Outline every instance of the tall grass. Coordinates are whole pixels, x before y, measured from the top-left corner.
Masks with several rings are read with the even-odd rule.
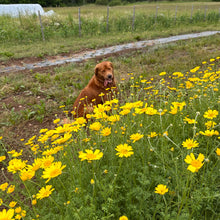
[[[114,34],[134,31],[138,33],[154,30],[162,30],[174,27],[190,25],[206,25],[219,23],[219,12],[211,11],[205,17],[203,11],[198,11],[191,16],[187,14],[183,14],[176,17],[167,16],[163,14],[158,14],[156,17],[155,14],[148,14],[141,12],[136,14],[134,26],[134,30],[132,30],[132,15],[126,14],[120,16],[110,17],[109,22],[109,34]],[[34,41],[41,41],[42,39],[38,17],[36,16],[29,17],[11,18],[7,16],[1,16],[0,21],[1,25],[0,30],[0,42],[13,42],[15,41],[28,43]],[[79,28],[78,19],[74,19],[70,14],[64,17],[54,16],[50,18],[44,18],[43,23],[46,40],[55,39],[68,38],[72,37],[73,39],[79,37]],[[82,28],[81,32],[84,37],[101,35],[106,34],[106,20],[107,20],[106,16],[99,18],[94,18],[82,16],[81,20],[82,24]]]
[[[118,85],[120,94],[116,94],[115,99],[95,107],[93,115],[87,115],[88,124],[84,118],[79,118],[69,124],[62,125],[59,118],[53,122],[57,125],[55,129],[49,130],[45,128],[24,143],[30,154],[29,159],[21,152],[12,151],[8,152],[2,142],[1,158],[2,170],[5,178],[0,187],[0,198],[2,211],[1,215],[11,214],[11,218],[15,216],[25,216],[29,218],[56,219],[118,219],[123,216],[132,219],[216,219],[220,218],[219,187],[220,150],[219,121],[219,102],[220,56],[192,68],[185,72],[161,73],[153,78],[147,79],[140,75],[128,74],[128,81]],[[66,106],[59,106],[65,110]]]

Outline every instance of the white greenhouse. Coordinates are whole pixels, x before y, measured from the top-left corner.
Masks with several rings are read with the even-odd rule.
[[[34,15],[35,13],[37,16],[39,11],[40,13],[40,14],[44,16],[44,15],[49,16],[53,14],[55,12],[51,11],[53,10],[46,12],[45,13],[41,5],[37,4],[0,4],[0,16],[4,15],[8,15],[14,17]]]

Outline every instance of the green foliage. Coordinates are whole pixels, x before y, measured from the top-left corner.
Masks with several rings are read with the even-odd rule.
[[[107,0],[96,0],[95,3],[97,5],[108,5],[109,1]]]
[[[162,30],[189,25],[198,25],[219,24],[219,12],[209,11],[205,17],[203,11],[194,12],[192,19],[190,15],[181,15],[176,17],[172,17],[161,14],[155,16],[155,14],[136,13],[135,17],[134,28],[132,31],[132,16],[127,14],[115,17],[114,18],[110,17],[108,26],[110,34],[124,33],[134,31],[138,33],[155,30]],[[36,16],[26,17],[20,17],[19,19],[2,16],[0,18],[1,25],[0,30],[0,40],[6,43],[15,41],[24,43],[36,41],[42,41],[41,32],[38,19]],[[69,15],[62,19],[56,15],[49,19],[47,18],[43,18],[44,33],[46,40],[49,41],[53,39],[78,38],[79,36],[79,29],[78,20]],[[104,17],[100,19],[94,18],[93,19],[82,16],[81,19],[81,32],[82,36],[99,36],[107,34],[106,31],[106,21]],[[13,56],[14,54],[10,52],[4,51],[0,53],[1,56]],[[116,0],[109,3],[112,5],[120,4],[120,1]],[[97,2],[97,4],[102,4],[101,2]]]
[[[14,56],[14,54],[10,52],[6,52],[8,51],[4,52],[0,52],[0,56],[5,56],[9,58]]]
[[[8,208],[8,204],[13,200],[17,202],[16,207],[21,206],[22,210],[26,210],[26,218],[35,218],[39,215],[46,219],[117,219],[125,214],[129,219],[189,219],[193,218],[198,219],[206,218],[215,219],[220,218],[219,183],[220,156],[218,152],[220,148],[219,133],[219,100],[220,58],[219,56],[183,72],[170,73],[164,72],[147,79],[143,75],[127,74],[127,84],[123,80],[118,86],[120,99],[114,99],[102,105],[96,106],[92,115],[87,115],[88,119],[80,118],[63,125],[59,118],[53,122],[57,125],[51,130],[45,128],[24,142],[25,148],[30,152],[30,156],[24,160],[24,154],[17,152],[17,158],[21,158],[25,165],[25,169],[21,168],[21,164],[17,161],[12,164],[15,152],[4,152],[8,157],[2,161],[5,179],[10,173],[13,177],[4,181],[16,186],[14,192],[9,193],[0,186],[0,197],[3,201],[1,208]],[[35,110],[41,115],[45,115],[46,111],[44,102],[40,102]],[[169,191],[162,194],[156,192],[156,187],[160,184],[166,185]],[[116,147],[126,144],[133,148],[119,151],[122,157],[117,156]],[[188,138],[198,142],[199,146],[188,145],[188,150],[183,144]],[[47,194],[39,193],[41,188],[50,185],[54,190]],[[37,74],[33,77],[41,83],[46,83],[44,77]],[[203,131],[216,131],[211,135],[204,135]],[[103,133],[104,128],[110,128],[110,134]],[[206,123],[211,121],[217,123],[210,127]],[[216,114],[208,114],[208,110],[213,110]],[[101,127],[94,126],[96,122],[101,123]],[[204,155],[201,160],[197,159],[199,155]],[[23,175],[26,168],[29,175]],[[132,150],[133,154],[127,155],[128,151]],[[199,169],[193,171],[190,166]],[[34,176],[30,175],[35,168]],[[190,154],[192,161],[188,162]],[[134,133],[136,138],[131,138]],[[193,160],[191,155],[196,156]]]
[[[114,6],[121,5],[122,4],[121,0],[112,0],[111,2],[110,0],[109,6]]]

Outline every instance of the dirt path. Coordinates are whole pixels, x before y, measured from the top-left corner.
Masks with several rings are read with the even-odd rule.
[[[71,54],[67,56],[54,56],[49,58],[42,61],[28,62],[28,58],[25,63],[25,61],[12,63],[11,65],[7,65],[0,64],[0,73],[14,72],[17,71],[35,69],[44,67],[48,67],[60,65],[68,63],[71,63],[82,62],[88,59],[106,56],[117,53],[124,52],[132,50],[139,49],[156,45],[159,45],[176,41],[209,36],[217,34],[220,34],[220,31],[207,31],[205,32],[197,33],[180,35],[168,37],[166,38],[161,38],[153,40],[137,41],[139,42],[130,43],[119,45],[109,47],[96,50],[92,50],[73,54]]]

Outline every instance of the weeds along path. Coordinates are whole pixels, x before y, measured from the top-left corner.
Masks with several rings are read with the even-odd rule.
[[[209,36],[217,34],[220,34],[220,31],[207,31],[205,32],[188,34],[173,36],[165,38],[160,38],[158,39],[141,41],[119,45],[117,45],[109,47],[96,50],[88,51],[86,51],[82,53],[76,53],[69,56],[56,56],[56,58],[51,59],[47,59],[43,61],[34,63],[24,63],[17,65],[13,65],[5,67],[6,66],[0,66],[0,73],[3,73],[12,72],[30,69],[34,69],[44,67],[48,67],[60,65],[68,63],[71,63],[82,62],[88,59],[100,57],[118,53],[122,52],[126,52],[126,50],[130,50],[139,49],[152,46],[173,42],[181,40],[184,40]]]

